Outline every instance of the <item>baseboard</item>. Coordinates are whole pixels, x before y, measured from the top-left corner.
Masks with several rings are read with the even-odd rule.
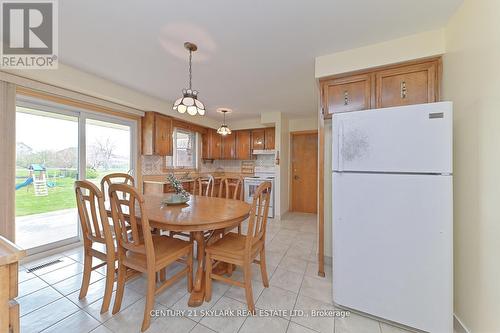
[[[454,333],[471,333],[471,331],[467,328],[456,314],[454,314]]]

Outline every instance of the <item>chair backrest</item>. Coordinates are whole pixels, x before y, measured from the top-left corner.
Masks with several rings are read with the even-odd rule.
[[[221,180],[219,187],[219,197],[229,199],[241,200],[242,201],[244,200],[243,189],[243,177],[226,177]]]
[[[106,244],[106,251],[110,251],[114,252],[113,236],[111,231],[111,227],[106,213],[103,194],[96,185],[88,181],[82,180],[84,181],[75,181],[74,185],[75,189],[77,207],[85,245],[91,245],[92,242],[96,242]]]
[[[123,256],[127,250],[133,252],[146,255],[147,265],[149,266],[154,264],[154,249],[152,239],[151,231],[148,218],[144,210],[144,198],[134,187],[124,184],[111,184],[109,190],[112,216],[117,240],[119,259]]]
[[[211,175],[207,175],[209,176],[199,177],[195,180],[193,194],[197,195],[213,197],[214,195],[215,180],[213,176]]]
[[[108,201],[109,199],[109,186],[116,183],[119,184],[125,184],[130,185],[135,188],[135,182],[134,177],[126,173],[113,173],[107,175],[102,178],[101,183],[101,190],[104,196],[104,201]]]
[[[255,190],[251,207],[248,228],[245,247],[248,255],[252,246],[259,241],[265,242],[266,229],[272,186],[271,182],[266,181],[260,184],[256,190]]]

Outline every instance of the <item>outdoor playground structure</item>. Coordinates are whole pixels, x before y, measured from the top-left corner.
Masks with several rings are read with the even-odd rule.
[[[47,176],[47,171],[45,167],[41,165],[37,164],[31,164],[28,169],[29,171],[29,175],[22,183],[16,184],[15,189],[18,190],[25,187],[32,185],[34,186],[34,192],[35,196],[48,196],[48,189],[56,186],[54,182],[48,181]]]

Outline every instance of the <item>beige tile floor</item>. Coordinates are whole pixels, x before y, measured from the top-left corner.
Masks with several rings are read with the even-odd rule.
[[[24,267],[20,268],[19,302],[21,306],[21,333],[37,332],[108,333],[139,332],[143,315],[145,280],[140,277],[127,284],[121,311],[114,316],[110,313],[100,314],[101,299],[103,295],[104,273],[102,269],[92,274],[92,282],[86,300],[77,300],[82,276],[83,260],[82,247],[51,256],[62,259],[61,263],[27,274]],[[316,242],[316,214],[288,214],[281,220],[271,220],[268,225],[267,244],[268,271],[270,279],[270,288],[263,287],[259,269],[256,264],[253,276],[253,290],[256,307],[261,310],[301,310],[308,314],[310,310],[333,310],[331,265],[326,267],[326,278],[317,277]],[[185,281],[180,281],[156,297],[155,310],[177,310],[180,315],[154,317],[148,332],[240,332],[277,333],[282,332],[305,333],[310,332],[349,333],[402,333],[407,331],[354,314],[344,318],[290,316],[286,312],[276,316],[243,316],[237,317],[201,316],[201,312],[229,309],[247,309],[243,289],[219,283],[214,283],[212,301],[198,308],[189,308],[187,304],[188,296]],[[238,270],[233,273],[233,278],[242,280],[242,272]],[[169,270],[168,275],[174,274],[180,266]],[[43,262],[53,258],[45,258],[37,261]],[[31,266],[31,262],[23,265]]]

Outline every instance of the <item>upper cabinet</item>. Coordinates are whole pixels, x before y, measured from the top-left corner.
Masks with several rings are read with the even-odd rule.
[[[330,115],[334,113],[341,112],[357,111],[372,108],[372,75],[368,74],[363,75],[358,75],[329,80],[323,84],[323,92],[324,104],[326,107],[325,114],[328,113]]]
[[[231,134],[224,136],[222,136],[222,154],[221,159],[225,160],[229,160],[237,158],[236,157],[236,136],[234,130]]]
[[[378,108],[435,102],[436,100],[436,86],[438,66],[437,62],[424,63],[381,71],[376,73],[377,103]]]
[[[352,75],[347,74],[339,75],[329,79],[321,80],[321,88],[324,118],[330,118],[332,114],[339,112],[359,111],[360,110],[436,102],[440,100],[441,68],[441,58],[431,59],[432,60],[414,61],[404,64],[391,65],[380,69],[363,71]]]
[[[261,150],[265,149],[265,130],[263,129],[253,129],[251,135],[252,133],[252,147],[251,145],[252,150]]]
[[[238,130],[240,131],[235,131],[236,139],[236,159],[241,160],[249,160],[252,158],[251,145],[251,131],[249,130]]]
[[[265,128],[265,149],[275,149],[275,128],[273,127],[271,128]]]
[[[208,129],[207,133],[202,135],[202,158],[209,160],[221,159],[221,153],[222,145],[221,136],[213,129]]]
[[[153,112],[146,112],[144,117],[142,119],[142,155],[150,155],[173,156],[173,139],[172,141],[173,125],[172,118]]]

